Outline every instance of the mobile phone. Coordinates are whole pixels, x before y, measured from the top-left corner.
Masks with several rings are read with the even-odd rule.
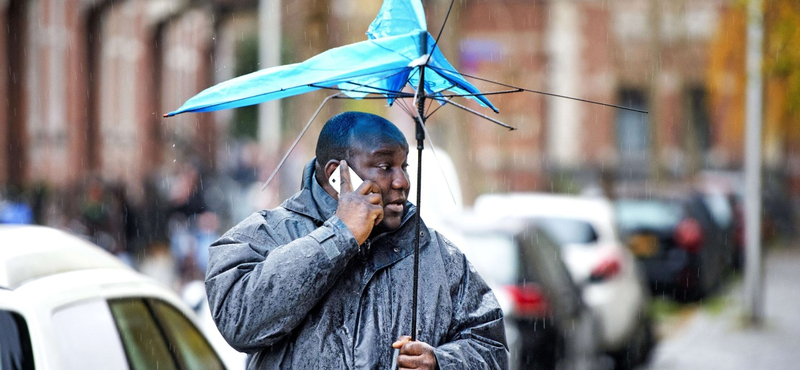
[[[338,166],[334,170],[329,179],[330,185],[338,192],[336,193],[341,193],[341,185],[340,170],[341,170]],[[348,167],[349,171],[351,185],[353,190],[359,187],[363,181],[355,172],[352,168]]]

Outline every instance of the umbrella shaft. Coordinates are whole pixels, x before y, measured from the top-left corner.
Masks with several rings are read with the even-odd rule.
[[[418,294],[419,272],[419,255],[421,231],[421,193],[422,171],[422,154],[424,138],[424,131],[422,128],[422,118],[418,117],[416,126],[418,143],[417,170],[417,187],[416,202],[415,227],[414,250],[413,280],[412,301],[412,331],[411,336],[413,341],[417,339],[417,312]]]
[[[425,118],[424,113],[425,90],[424,89],[424,66],[420,66],[420,80],[418,90],[417,108],[419,113],[416,119],[416,134],[418,155],[416,207],[417,207],[415,218],[414,258],[413,273],[412,308],[412,328],[411,339],[416,341],[417,337],[418,294],[420,241],[421,233],[420,229],[421,225],[421,192],[422,170],[422,151],[424,148],[424,140],[425,136],[423,127]]]

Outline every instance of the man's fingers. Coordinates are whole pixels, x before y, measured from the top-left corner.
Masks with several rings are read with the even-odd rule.
[[[374,205],[381,206],[382,208],[382,198],[380,194],[370,193],[371,194],[367,194],[367,198],[368,202]]]
[[[411,341],[410,336],[402,336],[392,344],[393,348],[400,349],[400,353],[397,357],[397,364],[400,369],[433,369],[437,368],[437,361],[432,348],[429,344],[418,341]]]
[[[392,344],[392,347],[397,349],[402,347],[411,340],[411,337],[406,335],[402,336],[396,341]]]
[[[424,353],[427,347],[421,342],[415,341],[409,341],[401,347],[401,355],[405,355],[416,356],[420,355]]]
[[[401,354],[398,357],[397,363],[400,370],[405,369],[415,369],[419,368],[421,360],[419,356],[410,356]]]
[[[346,160],[341,160],[339,165],[340,177],[341,184],[340,185],[340,193],[351,192],[353,191],[350,178],[349,167]]]
[[[417,355],[404,355],[402,354],[398,356],[397,363],[399,369],[434,369],[436,365],[434,360],[430,357],[423,356]]]
[[[377,184],[370,180],[365,180],[355,191],[359,194],[365,195],[370,194],[381,194],[381,189]]]

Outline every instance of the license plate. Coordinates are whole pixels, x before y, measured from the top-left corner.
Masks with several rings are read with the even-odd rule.
[[[658,251],[658,241],[656,235],[648,235],[639,234],[633,235],[628,239],[628,245],[630,249],[635,256],[645,258],[654,256]]]

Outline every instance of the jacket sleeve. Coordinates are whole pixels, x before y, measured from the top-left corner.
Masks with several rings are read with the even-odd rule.
[[[309,312],[333,285],[350,260],[358,251],[357,241],[350,231],[338,217],[334,216],[309,234],[281,245],[279,240],[289,240],[285,225],[267,228],[261,214],[255,214],[226,233],[209,248],[209,264],[205,282],[211,313],[222,335],[234,349],[244,352],[253,352],[276,343],[301,323]],[[255,217],[261,222],[253,221]],[[282,222],[298,222],[292,220]]]
[[[491,290],[461,253],[457,251],[454,265],[461,270],[460,279],[452,290],[453,294],[453,316],[446,343],[435,348],[434,353],[437,359],[438,365],[440,370],[457,369],[508,369],[508,352],[506,342],[502,311],[497,300]],[[444,240],[449,247],[454,249],[449,241]]]

